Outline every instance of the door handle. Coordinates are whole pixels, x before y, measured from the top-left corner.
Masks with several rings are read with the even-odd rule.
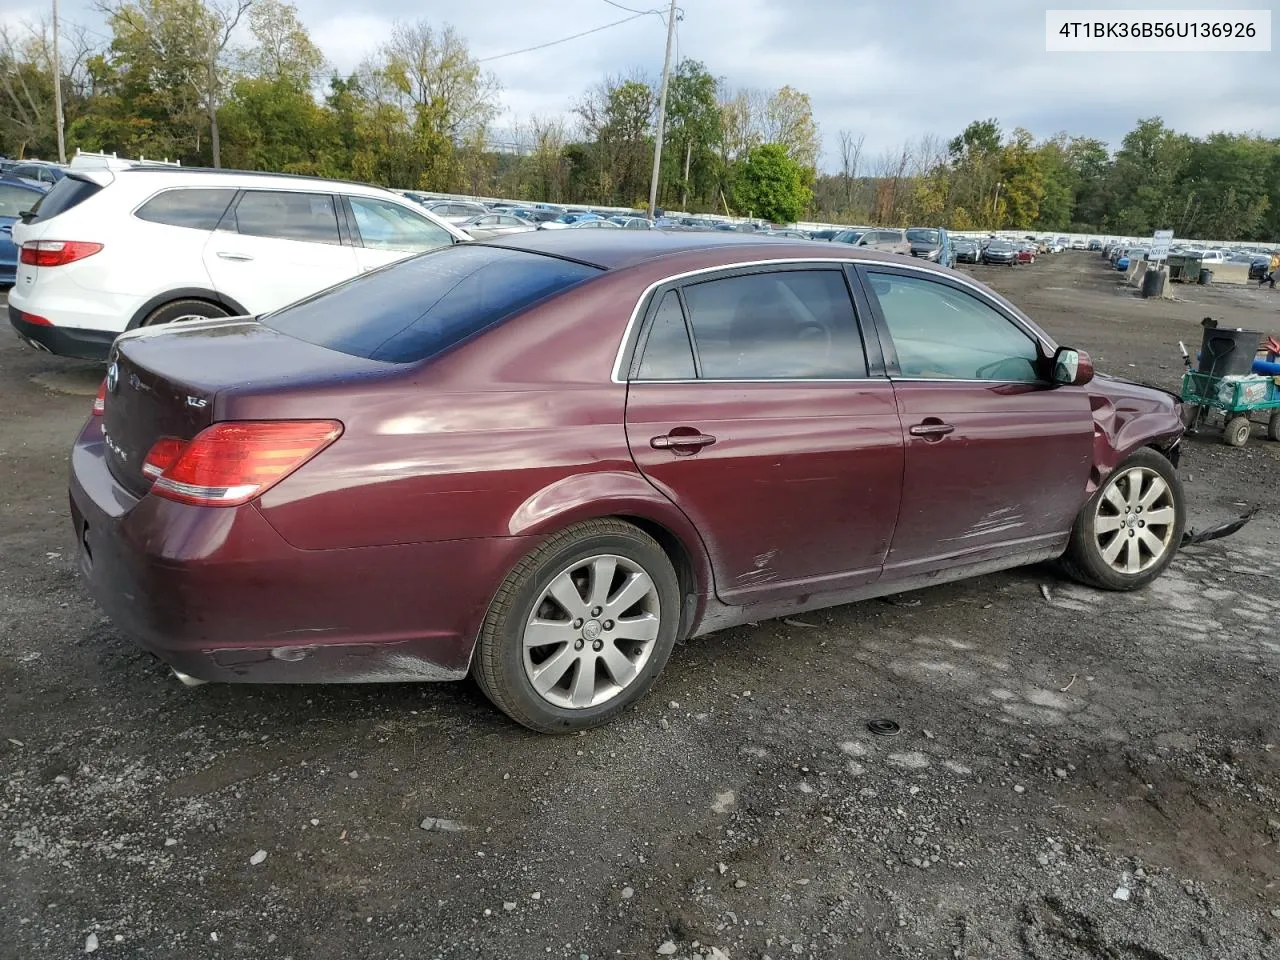
[[[953,432],[955,427],[934,418],[928,418],[924,422],[910,427],[908,432],[913,436],[922,437],[929,441],[936,441]]]
[[[255,259],[250,255],[220,251],[216,255],[220,258],[225,260],[237,262],[247,262]]]
[[[699,433],[690,434],[674,434],[662,435],[651,438],[650,445],[655,449],[671,449],[678,453],[693,453],[716,442],[716,437]]]

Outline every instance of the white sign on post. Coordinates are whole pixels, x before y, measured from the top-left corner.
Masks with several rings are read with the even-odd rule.
[[[1150,249],[1148,255],[1148,261],[1159,261],[1167,259],[1173,236],[1173,230],[1159,230],[1154,232]]]

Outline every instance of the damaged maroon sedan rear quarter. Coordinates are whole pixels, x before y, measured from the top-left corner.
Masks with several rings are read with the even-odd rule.
[[[98,600],[120,627],[188,679],[269,682],[476,679],[502,710],[536,730],[574,729],[606,721],[654,683],[677,638],[756,619],[889,593],[1079,551],[1085,580],[1123,589],[1142,585],[1171,559],[1182,524],[1181,492],[1170,465],[1182,428],[1168,395],[1090,375],[1087,358],[1060,349],[1012,305],[956,272],[897,257],[743,236],[567,231],[446,249],[364,276],[260,319],[204,322],[122,336],[113,348],[102,415],[91,418],[72,451],[71,502],[84,573]],[[1110,503],[1150,497],[1151,526],[1118,528]],[[1143,449],[1160,463],[1131,464]]]

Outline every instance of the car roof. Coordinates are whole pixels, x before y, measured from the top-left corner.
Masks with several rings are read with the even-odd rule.
[[[773,258],[850,259],[850,250],[826,242],[732,232],[598,231],[540,230],[489,241],[485,244],[566,258],[606,269],[621,269],[647,262],[688,252],[718,252],[721,266]],[[858,250],[857,257],[900,264],[904,258],[895,254]]]
[[[376,185],[354,181],[320,178],[304,175],[217,168],[152,166],[140,165],[112,171],[116,174],[136,178],[144,176],[164,179],[184,183],[199,182],[204,179],[211,181],[226,181],[232,184],[244,184],[251,183],[257,186],[299,190],[307,187],[359,192],[366,191],[371,194],[401,196],[395,191]]]

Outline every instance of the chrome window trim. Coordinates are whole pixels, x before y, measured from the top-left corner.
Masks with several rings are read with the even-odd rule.
[[[928,278],[940,276],[936,271],[922,268],[911,261],[915,258],[903,257],[904,263],[853,257],[828,258],[797,257],[793,258],[772,258],[723,264],[670,275],[648,285],[642,292],[633,308],[616,352],[610,379],[612,383],[626,384],[632,381],[621,375],[623,356],[638,323],[642,318],[642,307],[655,290],[663,286],[706,274],[777,265],[806,265],[817,267],[850,264],[885,267],[908,271]],[[1051,353],[1053,344],[992,298],[978,285],[963,275],[957,274],[953,277],[945,277],[967,288],[984,303],[1004,316],[1009,316],[1019,329]],[[690,381],[635,381],[648,383],[657,382],[687,382],[710,383],[756,382],[769,383],[796,382],[840,382],[834,379],[820,378],[745,380],[713,380],[704,378]],[[982,383],[1023,382],[1019,381],[963,380],[941,379],[935,382],[967,382]],[[864,382],[882,379],[877,377],[843,378],[847,382]],[[906,380],[919,378],[890,377],[886,379]]]

